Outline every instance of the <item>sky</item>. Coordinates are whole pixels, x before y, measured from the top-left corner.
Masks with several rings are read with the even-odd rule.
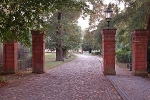
[[[81,26],[81,29],[84,30],[89,27],[89,23],[88,25],[89,22],[88,20],[89,18],[90,17],[86,17],[84,20],[81,16],[78,20],[78,25]],[[111,3],[115,3],[115,0],[104,0],[104,4],[108,4],[107,5],[111,2]],[[123,5],[120,5],[121,9],[123,9]]]
[[[81,16],[78,20],[78,25],[81,26],[81,29],[84,30],[89,27],[88,20],[90,18],[86,17],[84,20]]]

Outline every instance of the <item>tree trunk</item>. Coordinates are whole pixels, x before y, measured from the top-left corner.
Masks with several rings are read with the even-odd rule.
[[[149,16],[147,24],[146,29],[149,29],[150,30],[150,16]],[[149,32],[149,38],[148,38],[150,42],[150,31]]]
[[[62,52],[62,48],[61,39],[58,39],[57,41],[56,54],[56,61],[63,61]],[[57,18],[59,25],[57,28],[58,29],[57,33],[56,33],[59,38],[62,34],[63,33],[59,32],[59,28],[61,28],[60,19],[61,21],[61,14],[62,16],[61,12],[58,12],[58,17]]]
[[[56,48],[56,61],[63,61],[62,53],[62,49]]]
[[[146,28],[147,26],[147,29],[150,29],[150,16],[149,16],[147,24]]]
[[[68,58],[68,50],[66,49],[62,49],[63,53],[63,58]]]
[[[147,52],[147,71],[150,76],[150,47],[149,49],[150,45],[150,30],[149,32],[149,36],[148,40],[149,38],[148,45],[147,49],[148,47]],[[150,29],[150,16],[149,16],[146,28],[149,29]]]

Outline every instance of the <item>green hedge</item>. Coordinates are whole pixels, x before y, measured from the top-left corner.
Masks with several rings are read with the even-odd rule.
[[[128,51],[119,49],[117,50],[116,51],[116,57],[117,61],[121,62],[122,63],[127,63],[127,62],[131,63],[132,58],[131,51]]]

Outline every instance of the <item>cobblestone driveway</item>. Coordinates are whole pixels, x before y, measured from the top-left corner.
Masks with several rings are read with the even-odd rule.
[[[92,56],[80,55],[78,55],[78,58],[68,63],[66,63],[58,67],[48,71],[44,74],[35,75],[35,76],[24,82],[18,83],[13,84],[2,88],[0,88],[0,100],[122,100],[122,99],[115,89],[106,76],[103,75],[101,69],[101,64],[98,57],[96,58]]]

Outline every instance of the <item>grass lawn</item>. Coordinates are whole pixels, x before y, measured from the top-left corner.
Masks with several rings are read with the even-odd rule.
[[[48,70],[58,66],[65,63],[70,61],[76,58],[76,56],[74,55],[70,56],[72,57],[68,59],[65,59],[63,63],[63,61],[55,61],[56,59],[56,54],[54,53],[45,53],[45,70]]]
[[[32,76],[37,75],[31,72],[33,71],[26,71],[22,72],[18,71],[20,72],[16,72],[16,74],[4,75],[0,75],[0,87],[2,87],[13,82],[19,81],[17,82],[22,82],[27,79],[31,78]],[[65,63],[70,61],[76,58],[76,56],[75,55],[71,55],[71,58],[67,59],[66,58],[64,62],[62,61],[55,61],[56,58],[55,53],[45,53],[45,71],[53,68]]]

